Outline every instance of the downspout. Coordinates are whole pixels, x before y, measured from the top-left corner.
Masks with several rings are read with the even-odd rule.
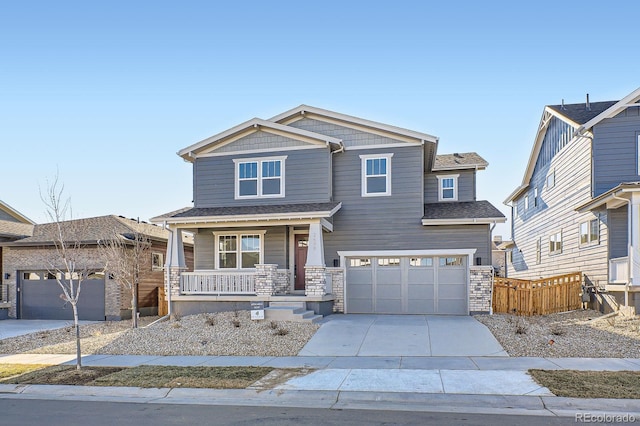
[[[627,212],[628,219],[627,246],[627,254],[628,262],[627,260],[628,277],[627,281],[625,285],[625,292],[624,290],[625,298],[625,306],[629,306],[629,289],[630,281],[632,277],[631,251],[632,247],[631,244],[633,232],[632,227],[633,224],[631,210],[631,203],[629,199],[622,198],[617,196],[618,195],[613,194],[613,198],[626,203],[628,211]]]
[[[493,298],[494,282],[495,272],[493,269],[493,265],[492,266],[492,273],[490,289],[491,289],[490,294],[490,298],[489,315],[493,315]],[[492,226],[490,228],[490,250],[492,254],[493,254],[493,252],[492,247],[494,243],[493,242],[492,233],[497,224],[497,221],[494,221]],[[505,261],[505,276],[506,274],[506,263]],[[493,256],[494,255],[491,255],[491,259],[493,260]]]

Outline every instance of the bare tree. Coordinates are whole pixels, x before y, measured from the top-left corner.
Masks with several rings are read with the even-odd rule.
[[[148,271],[145,267],[150,255],[151,242],[148,236],[140,233],[137,229],[130,233],[121,233],[114,229],[108,238],[99,242],[99,247],[103,255],[107,262],[106,268],[116,282],[130,292],[131,299],[132,327],[137,329],[138,325],[138,290],[140,281]]]
[[[89,271],[86,266],[86,258],[82,252],[82,244],[74,233],[70,222],[65,222],[68,214],[70,220],[72,215],[69,198],[62,202],[64,187],[58,183],[57,174],[52,184],[47,182],[46,194],[40,192],[40,196],[47,209],[47,215],[52,223],[54,235],[52,237],[56,252],[44,257],[48,273],[53,276],[63,292],[59,297],[72,306],[76,339],[76,369],[81,370],[81,346],[78,309],[78,302],[80,295],[83,281],[87,278]]]

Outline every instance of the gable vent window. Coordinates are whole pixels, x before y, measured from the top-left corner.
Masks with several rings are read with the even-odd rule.
[[[455,175],[437,175],[439,190],[439,201],[458,201],[458,179],[459,175],[457,174]]]
[[[379,155],[360,155],[362,163],[362,197],[379,196],[386,196],[391,195],[391,158],[394,154],[383,154]]]
[[[281,157],[273,157],[258,159],[234,159],[236,172],[235,187],[235,199],[248,198],[284,197],[285,160],[287,156]]]

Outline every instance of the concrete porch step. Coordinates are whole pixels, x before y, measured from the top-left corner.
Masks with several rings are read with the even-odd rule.
[[[317,315],[312,311],[306,309],[306,307],[294,306],[271,306],[265,308],[265,320],[284,321],[313,322],[312,323],[318,322],[324,317],[321,315]]]

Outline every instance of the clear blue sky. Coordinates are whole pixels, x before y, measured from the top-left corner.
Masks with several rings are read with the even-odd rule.
[[[38,192],[58,171],[76,218],[111,214],[147,218],[191,204],[191,166],[175,155],[178,150],[253,117],[267,118],[303,103],[440,136],[439,153],[477,151],[491,164],[478,178],[478,199],[487,199],[510,216],[502,201],[521,181],[544,104],[583,102],[588,92],[592,101],[620,99],[640,85],[639,2],[625,0],[615,3],[583,1],[491,2],[363,2],[335,1],[312,2],[112,1],[106,2],[34,1],[4,2],[0,8],[0,199],[39,223],[47,219]],[[497,233],[509,236],[508,226],[501,226]]]

